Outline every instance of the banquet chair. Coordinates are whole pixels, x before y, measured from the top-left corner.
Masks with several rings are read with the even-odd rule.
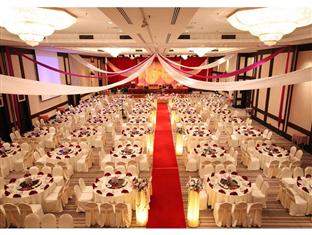
[[[266,208],[266,200],[269,187],[269,183],[265,181],[264,181],[261,186],[260,190],[256,189],[252,189],[252,198],[253,202],[258,202],[263,204],[264,208]]]
[[[41,125],[40,121],[37,119],[35,120],[34,121],[34,126],[36,127],[40,127]]]
[[[17,137],[16,136],[12,131],[9,135],[12,142],[16,142],[17,141]]]
[[[18,154],[17,153],[13,160],[13,165],[14,171],[24,171],[25,167],[24,160],[24,156],[26,152],[26,151],[21,150],[23,151],[22,152]],[[27,144],[25,143],[24,142],[21,146],[22,149],[23,144]],[[28,147],[28,144],[27,145]]]
[[[58,224],[58,228],[72,228],[74,227],[73,218],[70,214],[62,214],[59,218]]]
[[[293,178],[295,178],[295,179],[300,176],[301,177],[305,176],[304,175],[304,173],[303,168],[299,167],[295,167],[293,170]]]
[[[280,162],[279,166],[280,170],[284,168],[285,167],[289,167],[291,163],[289,160],[285,160],[281,162]]]
[[[65,186],[56,186],[53,191],[44,198],[43,203],[43,207],[45,212],[54,212],[56,213],[64,211],[63,210],[62,197],[63,187]]]
[[[99,165],[102,166],[102,165],[105,166],[105,163],[112,160],[111,156],[110,154],[106,154],[104,150],[105,149],[103,149],[99,151]]]
[[[49,127],[49,133],[56,134],[56,130],[55,127],[51,127],[53,126]]]
[[[19,130],[15,130],[14,133],[17,139],[21,139],[22,136],[21,135]]]
[[[92,186],[86,186],[85,182],[83,178],[79,178],[79,186],[81,190],[81,192],[85,192],[89,193],[93,191],[93,190]]]
[[[56,147],[56,145],[55,134],[51,132],[49,132],[44,139],[44,141],[45,147],[51,149]]]
[[[297,150],[296,146],[292,146],[289,151],[289,155],[291,160],[293,160],[294,157]]]
[[[308,175],[312,176],[312,166],[309,166],[305,168],[304,173],[305,177],[309,176]]]
[[[119,203],[115,205],[115,217],[116,227],[120,228],[121,227],[130,227],[131,223],[132,214],[131,205],[129,204],[123,203]]]
[[[232,209],[232,204],[226,202],[222,202],[220,203],[216,203],[214,207],[213,214],[215,222],[218,227],[231,227],[232,221],[231,213]]]
[[[280,179],[288,178],[292,178],[292,171],[290,167],[283,167],[280,171],[278,177]]]
[[[99,220],[99,211],[98,204],[94,202],[90,202],[84,205],[85,215],[85,224],[88,228],[89,227],[96,225],[98,220]]]
[[[212,164],[206,164],[208,165],[203,165],[202,169],[199,174],[200,178],[204,179],[203,178],[206,176],[204,175],[208,175],[214,172],[215,172],[214,167]]]
[[[104,168],[104,174],[108,174],[109,173],[110,174],[114,174],[114,167],[111,165],[106,165]]]
[[[27,228],[40,228],[40,220],[39,216],[33,213],[31,213],[27,215],[24,220],[24,227]]]
[[[293,161],[290,165],[290,166],[292,170],[297,167],[300,167],[301,166],[301,162],[299,161]]]
[[[68,204],[69,198],[72,198],[72,189],[69,184],[70,183],[69,180],[67,180],[62,188],[61,193],[61,198],[62,206],[64,207]]]
[[[126,167],[123,165],[117,165],[115,168],[115,173],[118,172],[120,172],[122,174],[126,174]]]
[[[75,185],[74,188],[74,193],[75,193],[77,209],[76,210],[77,212],[81,211],[85,211],[84,210],[83,206],[87,203],[92,201],[93,199],[93,191],[92,193],[86,192],[82,192],[79,186],[80,185]]]
[[[247,160],[247,169],[250,170],[259,170],[260,168],[260,153],[259,153],[256,151],[254,151],[253,155],[250,155]]]
[[[190,153],[186,155],[186,171],[191,172],[197,171],[198,169],[198,163],[195,157],[192,153]]]
[[[35,162],[35,166],[38,167],[39,171],[43,170],[41,169],[46,165],[44,163],[40,162],[36,161],[38,162]]]
[[[97,223],[101,226],[99,227],[114,227],[115,225],[115,218],[113,205],[109,203],[103,203],[99,205],[101,206],[100,207],[99,214]]]
[[[7,177],[5,176],[9,175],[10,171],[8,164],[6,161],[2,161],[0,165],[0,176],[3,177]]]
[[[20,203],[18,206],[18,208],[20,212],[21,226],[21,227],[25,227],[24,222],[25,217],[29,214],[33,214],[32,213],[38,216],[40,220],[42,218],[44,214],[42,208],[41,204],[32,204]]]
[[[265,129],[263,132],[262,136],[263,138],[267,138],[267,137],[269,130],[270,129]]]
[[[288,201],[289,199],[289,214],[292,216],[304,216],[307,208],[307,201],[299,195],[292,190],[294,189],[286,188],[287,198]]]
[[[262,213],[263,205],[260,203],[248,203],[247,210],[247,227],[250,227],[254,226],[261,227],[262,225]]]
[[[88,172],[89,170],[88,158],[91,157],[91,154],[86,148],[82,150],[82,153],[78,160],[76,162],[76,166],[77,172]],[[88,147],[87,149],[89,149]]]
[[[235,172],[236,170],[236,166],[234,164],[230,164],[226,166],[226,172],[231,173],[231,172]]]
[[[4,191],[4,186],[5,184],[4,177],[0,177],[0,200],[2,196]]]
[[[41,228],[56,228],[57,226],[56,216],[54,214],[48,213],[49,214],[45,214],[41,220]]]
[[[142,154],[141,156],[140,154],[139,161],[139,167],[140,171],[149,171],[149,162],[148,158],[146,154]]]
[[[41,156],[40,155],[37,151],[34,151],[33,156],[35,162],[38,161],[40,161]]]
[[[221,171],[225,171],[225,168],[223,164],[221,162],[219,165],[218,163],[215,167],[215,173],[220,173]]]
[[[301,161],[303,155],[303,151],[300,149],[295,153],[294,160],[295,161]]]
[[[127,169],[127,173],[129,173],[133,176],[138,176],[139,175],[139,171],[137,167],[134,165],[128,165]]]
[[[56,164],[59,166],[63,168],[64,178],[68,180],[74,173],[74,170],[72,165],[71,164],[67,164],[64,162],[60,161]]]
[[[61,166],[57,165],[53,167],[52,173],[54,180],[58,186],[60,186],[64,185],[64,175],[63,168]]]
[[[247,227],[247,203],[244,202],[240,202],[236,204],[233,204],[232,213],[232,227],[241,226],[243,227]]]
[[[264,143],[268,145],[272,145],[272,141],[267,139],[263,141],[265,142]]]
[[[226,161],[230,161],[235,165],[237,165],[238,153],[238,151],[234,151],[234,149],[232,146],[231,149],[233,149],[233,153],[232,154],[230,150],[230,152],[227,156],[226,154]]]
[[[43,166],[41,170],[44,174],[51,174],[52,172],[51,167],[47,166]]]
[[[266,139],[271,140],[273,132],[272,134],[272,131],[269,131],[266,137]]]
[[[51,168],[51,171],[55,166],[55,164],[50,162],[46,162],[45,165]]]
[[[17,206],[11,203],[5,203],[7,204],[3,204],[3,208],[5,213],[6,219],[7,227],[9,227],[13,226],[18,228],[22,227],[22,222],[20,213]]]
[[[207,208],[208,200],[208,196],[205,190],[203,188],[201,191],[200,189],[199,196],[199,205],[200,203],[199,208],[201,210],[206,210]]]
[[[268,162],[264,165],[263,172],[265,176],[269,178],[276,177],[278,176],[279,165],[279,161],[277,160],[273,160],[269,162]]]

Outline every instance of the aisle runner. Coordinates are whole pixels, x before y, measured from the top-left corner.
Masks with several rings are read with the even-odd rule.
[[[147,226],[149,228],[186,228],[184,213],[182,196],[178,170],[171,130],[169,113],[167,108],[167,104],[159,103],[157,111],[157,118],[155,134],[154,151],[153,163],[152,182],[152,187],[153,193],[150,205],[149,216],[149,220]]]

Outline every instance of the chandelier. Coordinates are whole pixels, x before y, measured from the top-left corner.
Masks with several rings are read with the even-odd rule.
[[[228,22],[234,27],[240,30],[245,31],[249,31],[253,35],[258,37],[265,44],[270,46],[274,45],[285,35],[293,32],[296,28],[306,26],[312,23],[312,8],[260,8],[256,9],[242,10],[236,12],[227,18]]]
[[[61,30],[67,28],[76,22],[76,18],[64,11],[60,10],[41,8],[7,8],[2,10],[0,16],[0,26],[4,27],[8,31],[13,34],[18,35],[21,40],[25,41],[25,43],[31,46],[36,46],[47,36],[51,35],[56,30]]]
[[[123,52],[127,51],[128,50],[130,49],[128,48],[100,48],[110,54],[112,57],[116,57]]]
[[[190,51],[192,51],[200,57],[202,57],[208,52],[213,50],[214,49],[216,48],[206,48],[200,47],[198,48],[189,48]]]

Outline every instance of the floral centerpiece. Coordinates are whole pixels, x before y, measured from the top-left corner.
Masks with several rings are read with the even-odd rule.
[[[147,178],[134,178],[133,183],[132,181],[133,187],[134,189],[138,191],[141,191],[146,189],[148,185],[148,181]]]
[[[203,188],[203,184],[201,179],[197,178],[191,178],[190,176],[188,183],[187,181],[187,185],[186,185],[189,190],[196,191],[198,192],[202,190]]]

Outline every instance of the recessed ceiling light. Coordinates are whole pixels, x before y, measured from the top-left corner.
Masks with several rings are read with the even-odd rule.
[[[111,24],[112,24],[112,21],[109,21],[106,23]]]

